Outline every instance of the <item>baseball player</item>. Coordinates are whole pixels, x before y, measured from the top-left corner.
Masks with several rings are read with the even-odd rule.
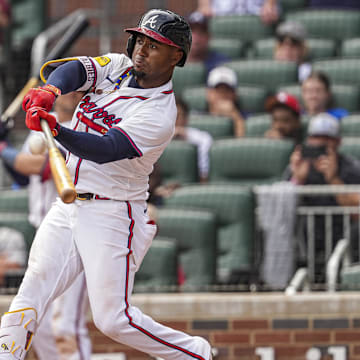
[[[37,336],[33,343],[35,351],[39,360],[83,360],[90,359],[91,349],[91,343],[86,325],[86,315],[88,308],[87,293],[84,274],[81,274],[63,295],[57,298],[43,317],[40,325],[37,330]],[[29,222],[37,229],[56,198],[56,189],[50,173],[48,154],[32,154],[30,147],[35,132],[31,132],[27,138],[21,152],[9,146],[4,160],[14,170],[30,178],[28,190],[29,194]],[[62,126],[70,127],[73,113],[82,96],[81,92],[74,92],[58,97],[54,109],[57,120]],[[61,150],[65,152],[66,150],[60,146]]]
[[[39,321],[52,301],[69,287],[79,273],[84,270],[94,323],[106,335],[116,341],[165,360],[195,359],[211,360],[211,346],[205,339],[188,335],[157,323],[131,304],[134,276],[150,246],[157,227],[150,222],[146,212],[148,178],[154,164],[170,141],[174,131],[176,108],[171,79],[175,65],[184,66],[191,44],[191,32],[188,24],[181,16],[167,10],[153,9],[144,14],[137,27],[126,29],[130,34],[127,47],[128,58],[125,54],[108,54],[97,58],[81,57],[58,60],[42,65],[41,76],[47,79],[46,85],[29,91],[23,102],[27,127],[40,131],[40,118],[46,119],[57,140],[67,149],[67,165],[77,190],[77,200],[71,204],[66,204],[57,199],[37,231],[29,256],[29,265],[22,284],[7,313],[2,316],[0,334],[0,359],[24,359]],[[65,129],[49,112],[57,96],[74,90],[86,92],[73,116],[72,129]]]

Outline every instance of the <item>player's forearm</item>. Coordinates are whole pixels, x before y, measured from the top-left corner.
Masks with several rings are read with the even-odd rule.
[[[61,90],[61,93],[64,94],[74,91],[81,87],[86,81],[86,72],[84,67],[79,61],[76,60],[65,63],[57,68],[52,72],[47,80],[47,84],[53,85],[54,86]]]
[[[127,158],[142,156],[138,153],[124,135],[115,129],[110,129],[106,135],[100,136],[83,132],[79,132],[59,126],[59,134],[56,138],[62,145],[75,155],[81,158],[101,164]]]

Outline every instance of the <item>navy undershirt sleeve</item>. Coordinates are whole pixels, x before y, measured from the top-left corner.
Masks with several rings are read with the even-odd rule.
[[[96,135],[83,132],[79,132],[60,126],[58,127],[59,133],[56,138],[60,143],[72,153],[81,158],[101,164],[127,158],[138,157],[142,155],[134,148],[129,140],[122,132],[115,129],[110,129],[105,135],[101,136]]]
[[[47,80],[47,84],[53,85],[60,89],[62,94],[65,94],[76,90],[82,86],[85,82],[87,78],[86,71],[84,67],[80,62],[76,60],[72,60],[61,65],[54,70],[50,75]]]

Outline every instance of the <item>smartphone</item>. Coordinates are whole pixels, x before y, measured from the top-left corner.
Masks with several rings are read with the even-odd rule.
[[[302,147],[302,151],[301,152],[303,158],[308,158],[315,159],[322,155],[326,155],[327,153],[327,149],[325,145],[318,146],[314,146],[306,144],[305,143]]]

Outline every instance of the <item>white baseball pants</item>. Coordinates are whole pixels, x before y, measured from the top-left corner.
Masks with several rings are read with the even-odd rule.
[[[42,319],[36,332],[37,336],[34,337],[33,343],[33,347],[39,360],[90,360],[91,354],[91,342],[86,324],[86,318],[88,310],[88,298],[84,273],[82,272],[68,289],[51,304]]]
[[[72,204],[64,204],[58,199],[45,218],[38,230],[30,252],[28,268],[18,294],[12,302],[10,311],[29,307],[37,309],[39,321],[51,302],[66,290],[80,272],[84,270],[88,289],[90,304],[95,325],[106,335],[116,341],[130,346],[146,353],[168,360],[209,360],[211,348],[207,341],[164,326],[145,315],[138,309],[130,305],[134,276],[151,244],[156,231],[156,226],[148,223],[148,217],[145,213],[146,203],[142,201],[125,202],[108,200],[77,200]]]

